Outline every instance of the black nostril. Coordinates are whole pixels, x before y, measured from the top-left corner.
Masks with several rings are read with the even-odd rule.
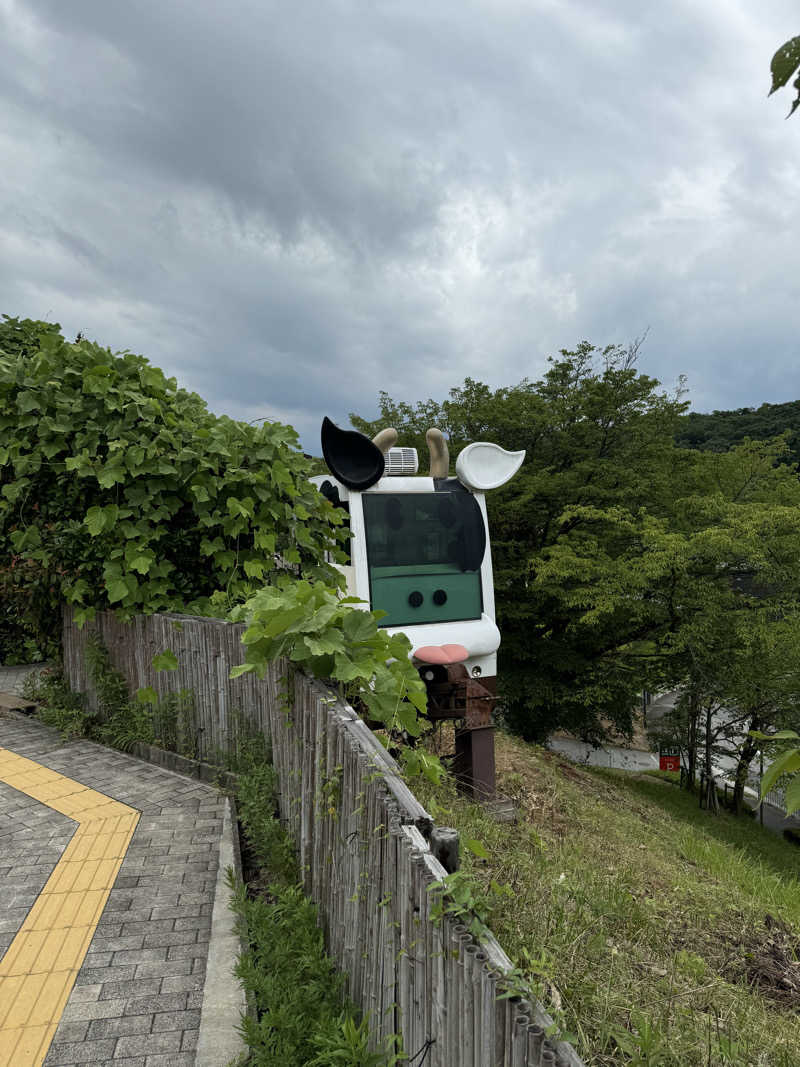
[[[447,595],[446,591],[442,589],[437,589],[433,594],[433,600],[435,604],[440,606],[446,603],[447,599]]]
[[[416,609],[422,605],[424,599],[422,593],[418,591],[414,591],[409,594],[408,599],[409,604]]]

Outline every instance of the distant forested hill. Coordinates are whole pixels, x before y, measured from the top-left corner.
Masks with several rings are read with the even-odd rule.
[[[726,451],[746,437],[757,439],[773,437],[788,431],[791,451],[787,461],[800,464],[800,400],[781,404],[763,404],[757,408],[743,408],[727,411],[715,411],[709,414],[690,413],[680,419],[680,427],[676,435],[676,442],[683,447],[721,452]]]

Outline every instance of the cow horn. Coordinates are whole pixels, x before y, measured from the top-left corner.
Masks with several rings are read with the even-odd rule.
[[[398,437],[397,431],[393,428],[385,428],[377,433],[373,438],[373,442],[380,450],[384,454],[395,445]]]
[[[449,452],[446,440],[440,429],[432,428],[427,431],[426,436],[430,454],[430,478],[447,478],[449,473]]]

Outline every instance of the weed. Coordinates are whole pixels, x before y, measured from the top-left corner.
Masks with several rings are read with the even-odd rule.
[[[343,980],[324,951],[323,936],[317,924],[316,908],[297,883],[297,868],[290,842],[275,817],[275,773],[268,764],[253,765],[240,777],[237,803],[247,848],[259,870],[254,884],[237,883],[230,877],[238,929],[248,946],[237,963],[236,974],[256,1005],[256,1018],[244,1018],[240,1029],[251,1051],[247,1067],[287,1067],[298,1063],[316,1067],[392,1067],[402,1059],[396,1036],[392,1036],[379,1051],[371,1050],[368,1019],[358,1019],[355,1007],[343,999]]]
[[[87,710],[84,695],[72,691],[59,668],[48,668],[41,671],[29,674],[23,684],[23,696],[38,703],[37,718],[45,724],[58,730],[65,740],[92,736],[95,720],[94,714]]]

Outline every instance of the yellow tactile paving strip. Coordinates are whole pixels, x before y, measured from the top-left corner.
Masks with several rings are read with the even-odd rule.
[[[0,781],[79,823],[77,829],[0,963],[0,1063],[23,1067],[39,1067],[44,1060],[139,819],[139,812],[33,761],[0,747]]]

